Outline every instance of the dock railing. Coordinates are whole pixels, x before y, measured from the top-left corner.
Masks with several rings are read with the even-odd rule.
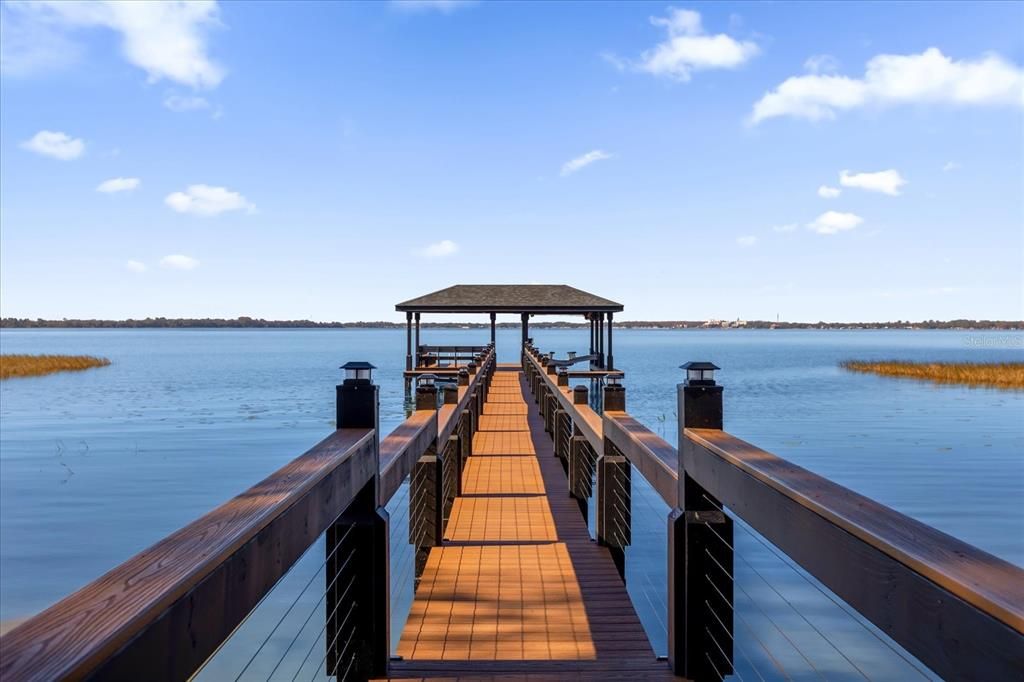
[[[459,345],[418,345],[416,349],[416,361],[414,367],[420,369],[441,366],[442,362],[451,361],[451,368],[458,368],[473,360],[479,354],[487,351],[488,346]]]
[[[701,378],[678,385],[679,451],[647,428],[625,410],[625,388],[613,381],[604,388],[603,415],[591,408],[586,386],[570,387],[566,377],[529,344],[522,353],[524,372],[568,474],[569,492],[585,510],[590,496],[596,496],[596,540],[610,549],[623,574],[624,550],[631,542],[631,472],[635,469],[671,510],[667,524],[668,585],[667,626],[669,661],[675,673],[694,680],[719,680],[734,672],[736,583],[734,525],[757,534],[873,625],[942,679],[1019,679],[1024,671],[1024,570],[735,437],[722,429],[722,387]],[[861,676],[870,677],[846,652],[837,651]]]
[[[494,346],[481,347],[458,377],[458,383],[441,391],[433,384],[418,387],[416,410],[390,434],[378,442],[378,388],[371,383],[368,363],[349,363],[358,368],[338,389],[337,431],[258,484],[147,549],[0,637],[0,680],[113,679],[186,680],[198,673],[227,643],[301,558],[323,540],[324,560],[264,640],[237,662],[237,679],[258,667],[290,673],[299,655],[288,657],[303,633],[316,633],[294,672],[355,680],[386,675],[390,653],[389,517],[384,507],[410,476],[415,508],[410,508],[410,528],[417,529],[412,540],[421,554],[441,541],[460,475],[495,367]],[[268,643],[275,635],[291,642],[280,658]],[[304,622],[296,609],[304,596],[315,603]],[[282,633],[292,613],[302,625]],[[310,588],[320,574],[323,588]],[[258,656],[272,657],[263,665]]]

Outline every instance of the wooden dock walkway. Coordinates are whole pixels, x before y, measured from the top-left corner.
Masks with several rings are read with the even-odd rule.
[[[397,652],[404,660],[391,663],[391,678],[533,676],[561,679],[602,678],[673,678],[665,661],[657,661],[608,550],[592,542],[577,503],[567,495],[566,477],[535,408],[519,365],[498,366],[463,477],[463,493],[455,501],[444,544],[431,549]]]

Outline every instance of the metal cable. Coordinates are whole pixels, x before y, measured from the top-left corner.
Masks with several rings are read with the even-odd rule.
[[[765,682],[764,678],[760,673],[746,653],[744,649],[735,638],[715,611],[707,600],[703,601],[711,614],[723,629],[727,636],[732,640],[735,647],[739,650],[741,654],[747,661],[751,668],[762,682]]]
[[[778,559],[806,582],[812,586],[836,606],[905,662],[926,679],[931,678],[887,642],[882,639],[862,622],[860,618],[850,612],[812,581],[800,570],[789,561],[785,560],[779,552],[775,550],[750,527],[732,514],[728,514],[730,518],[735,520],[747,533],[765,547]],[[871,678],[848,657],[798,610],[747,561],[741,554],[741,559],[782,599],[820,636],[827,642],[862,676],[866,679]],[[705,499],[714,504],[707,495],[702,495]],[[724,513],[724,509],[717,507]]]
[[[317,569],[303,588],[289,606],[270,632],[256,650],[235,679],[236,682],[242,677],[246,671],[286,618],[315,579],[326,566],[330,560],[347,539],[349,535],[356,526],[351,525],[340,540],[336,542],[335,546]]]
[[[709,636],[711,638],[712,642],[722,655],[725,661],[729,661],[730,657],[726,655],[723,649],[717,641],[713,634],[707,626],[704,626],[705,631]],[[734,674],[742,681],[744,678],[736,670],[734,665]],[[706,651],[704,655],[708,655]],[[722,677],[719,673],[719,677],[722,678]],[[716,674],[718,671],[716,667]]]
[[[740,583],[734,581],[733,583],[762,614],[772,625],[779,633],[808,664],[816,674],[824,679],[824,677],[818,670],[813,663],[791,639],[787,636],[783,630],[753,598],[743,587]],[[705,578],[707,581],[724,600],[725,598],[721,592],[706,573]],[[726,600],[730,607],[736,612],[734,605]]]
[[[352,641],[358,628],[354,623],[348,639],[340,654],[338,654],[335,664],[335,670],[333,670],[331,674],[335,674],[337,669],[337,665],[348,650],[348,648]],[[314,674],[311,679],[311,681],[316,678],[316,674],[325,663],[327,658],[326,652],[324,656],[314,670]],[[337,634],[332,642],[332,646],[337,640]],[[352,609],[358,603],[354,601]],[[312,646],[310,650],[312,652]],[[354,656],[352,660],[354,661]]]
[[[313,648],[320,639],[323,634],[327,631],[327,627],[331,620],[338,611],[338,607],[343,603],[349,591],[355,583],[355,578],[354,575],[345,590],[331,612],[324,620],[324,627],[320,629],[313,638],[313,642],[306,651],[306,655],[302,657],[302,662],[292,678],[292,682],[294,682],[299,676],[306,664],[306,660],[309,658],[309,654],[313,652]],[[341,632],[345,624],[348,620],[348,616],[355,610],[355,604],[357,603],[353,598],[352,603],[348,608],[348,611],[341,623],[341,627],[338,628],[338,632]],[[316,666],[316,670],[312,671],[315,676],[317,670],[319,670],[319,666]],[[325,592],[323,596],[327,597],[327,592]],[[337,633],[335,633],[335,637],[337,637]],[[323,657],[327,658],[327,654]]]
[[[719,671],[713,660],[708,652],[705,652],[705,656],[711,665],[715,672],[719,680],[724,680],[724,677]]]
[[[355,624],[354,624],[347,640],[340,653],[337,655],[334,668],[331,672],[332,676],[336,676],[338,664],[343,660],[354,638],[358,628]],[[350,660],[349,666],[351,666],[355,659],[354,655]],[[327,657],[325,653],[324,660],[325,662]],[[316,669],[319,670],[319,664]]]
[[[342,572],[347,566],[348,563],[354,555],[354,551],[345,562],[341,569],[338,570],[334,578],[327,587],[323,594],[317,601],[309,615],[300,627],[277,663],[266,679],[269,681],[286,657],[313,616],[317,611],[321,602],[325,600],[329,592]],[[355,575],[337,602],[340,604],[355,582]],[[324,630],[326,628],[329,618],[325,619]]]
[[[292,678],[292,682],[295,682],[319,639],[319,632],[317,636],[314,640]],[[332,642],[328,645],[327,650],[336,643],[338,634],[342,631],[349,618],[354,611],[356,603],[357,602],[353,601],[341,624],[338,629]],[[330,615],[325,621],[325,625],[321,632],[326,631],[326,623],[330,620]],[[339,601],[331,615],[333,616],[341,602]],[[323,660],[314,671],[314,676],[323,663]],[[325,654],[324,660],[327,659]]]
[[[220,642],[214,651],[191,675],[189,679],[195,679],[202,671],[217,655],[221,650],[245,624],[266,600],[273,591],[277,584],[268,590],[260,599],[257,603],[245,616],[237,626],[233,629],[231,633]],[[297,565],[301,562],[317,543],[315,540],[302,554],[294,563],[293,566]],[[319,568],[317,572],[314,576],[319,573]]]

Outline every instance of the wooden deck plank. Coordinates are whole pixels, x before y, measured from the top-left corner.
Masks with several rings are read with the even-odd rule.
[[[562,679],[673,678],[666,663],[656,659],[608,551],[592,542],[577,504],[568,496],[566,478],[541,421],[527,395],[522,373],[512,367],[498,367],[463,477],[463,496],[456,499],[443,546],[431,549],[397,652],[404,660],[392,663],[392,678],[496,679],[501,677]]]

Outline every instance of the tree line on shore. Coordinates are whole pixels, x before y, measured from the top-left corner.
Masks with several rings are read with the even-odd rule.
[[[268,320],[243,316],[234,319],[218,318],[174,318],[156,317],[120,320],[72,319],[51,320],[7,317],[0,320],[0,328],[284,328],[341,328],[345,329],[376,328],[405,328],[405,322],[376,321],[344,322],[320,322],[309,320]],[[1024,330],[1024,321],[979,320],[957,319],[948,321],[928,320],[915,322],[898,320],[887,322],[791,322],[749,321],[709,325],[706,321],[665,320],[661,321],[615,321],[615,328],[667,329],[721,328],[725,327],[747,329],[889,329],[898,328],[927,329]],[[462,328],[481,329],[489,328],[489,322],[421,321],[421,328],[448,329]],[[588,327],[588,322],[530,320],[531,328],[541,329]],[[519,328],[519,322],[499,322],[496,326],[501,329]]]

